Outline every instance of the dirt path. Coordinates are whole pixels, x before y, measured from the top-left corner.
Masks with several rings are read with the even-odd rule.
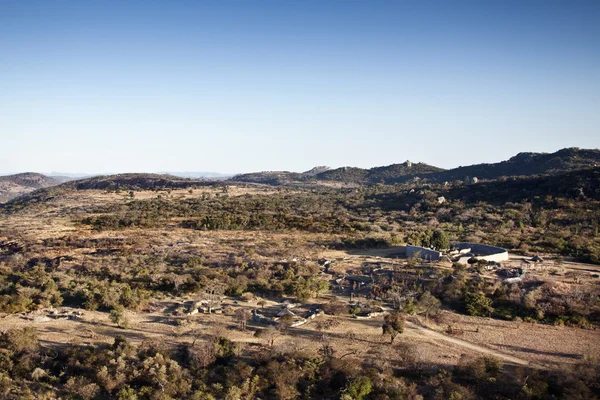
[[[419,334],[435,340],[441,340],[450,343],[484,354],[489,354],[511,363],[520,365],[538,367],[538,366],[531,363],[527,360],[512,356],[505,353],[482,346],[463,340],[445,335],[425,327],[415,324],[407,320],[406,325],[407,328],[418,332]]]
[[[582,271],[593,273],[597,273],[600,272],[600,265],[590,264],[572,261],[567,261],[565,260],[560,263],[560,268],[563,268],[567,270]],[[527,257],[510,253],[509,254],[509,260],[523,262],[530,259],[532,257]],[[544,266],[548,268],[557,268],[553,261],[548,261],[548,260],[539,264],[540,266]],[[537,264],[533,263],[534,267]]]

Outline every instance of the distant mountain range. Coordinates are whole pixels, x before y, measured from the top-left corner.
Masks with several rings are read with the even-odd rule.
[[[407,161],[403,163],[368,169],[352,167],[344,167],[316,173],[299,173],[280,171],[262,172],[238,175],[230,179],[233,181],[259,183],[274,185],[297,184],[323,181],[336,182],[347,184],[395,184],[417,179],[423,181],[440,183],[461,180],[494,180],[502,177],[521,176],[548,175],[600,166],[600,149],[590,149],[566,148],[550,154],[546,153],[520,153],[506,161],[496,163],[465,166],[447,170],[426,164]]]
[[[283,171],[260,172],[238,175],[229,178],[224,174],[201,172],[184,172],[168,174],[148,174],[138,173],[101,176],[75,180],[65,174],[55,177],[51,177],[36,173],[27,173],[5,176],[0,176],[0,202],[4,202],[37,189],[51,187],[63,183],[62,188],[79,190],[92,189],[118,189],[123,190],[181,188],[216,185],[218,181],[231,184],[240,183],[255,183],[273,185],[303,185],[336,183],[353,185],[386,184],[395,184],[407,182],[438,183],[460,181],[467,182],[499,180],[504,177],[524,177],[558,175],[573,171],[588,169],[600,166],[600,149],[590,149],[566,148],[553,153],[520,153],[508,160],[497,163],[470,165],[447,170],[426,164],[407,161],[403,163],[367,169],[348,167],[332,169],[323,165],[302,173]]]

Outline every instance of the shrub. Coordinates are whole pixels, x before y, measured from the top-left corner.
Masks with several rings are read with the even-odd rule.
[[[123,306],[120,305],[111,310],[109,315],[111,322],[116,323],[119,328],[126,329],[129,327],[129,321],[125,314],[125,310]]]
[[[371,393],[372,389],[372,385],[371,381],[368,377],[364,376],[359,376],[350,383],[344,397],[342,398],[348,398],[354,400],[361,400]]]
[[[464,302],[465,308],[468,314],[474,316],[491,316],[494,310],[491,306],[492,300],[487,297],[484,292],[478,292],[474,293],[470,292],[464,293]]]

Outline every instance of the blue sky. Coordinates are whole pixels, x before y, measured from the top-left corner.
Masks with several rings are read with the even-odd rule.
[[[283,1],[250,0],[238,1],[60,1],[0,0],[0,172],[49,171],[96,173],[178,171],[216,171],[226,173],[272,170],[304,171],[316,165],[370,167],[412,160],[448,168],[476,163],[501,161],[521,151],[553,151],[565,147],[600,148],[600,1],[393,1],[361,0]]]

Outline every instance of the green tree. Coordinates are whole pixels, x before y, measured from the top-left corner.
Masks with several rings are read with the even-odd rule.
[[[450,243],[449,238],[447,233],[441,230],[438,230],[434,231],[431,237],[431,246],[438,250],[445,250],[449,248],[450,247]]]
[[[384,335],[389,334],[391,339],[390,344],[392,343],[397,335],[403,333],[404,329],[405,322],[405,318],[403,314],[399,312],[395,312],[388,314],[384,317],[384,322],[382,326],[382,330]]]
[[[479,291],[474,293],[470,292],[465,293],[464,298],[464,302],[466,310],[469,315],[476,316],[490,316],[494,310],[491,305],[493,301],[487,297],[483,292]]]
[[[314,286],[314,291],[316,295],[317,299],[322,293],[325,293],[328,289],[329,291],[329,282],[320,279],[315,281]]]
[[[117,399],[120,400],[137,400],[138,398],[137,394],[136,394],[135,390],[128,385],[126,385],[122,387],[121,388],[117,394]]]
[[[298,300],[302,302],[307,300],[311,297],[312,293],[310,282],[305,280],[304,278],[299,278],[294,285],[294,294]]]
[[[110,311],[109,315],[111,322],[116,323],[119,328],[126,329],[129,327],[129,322],[125,314],[125,310],[123,306],[119,305],[118,305]]]

